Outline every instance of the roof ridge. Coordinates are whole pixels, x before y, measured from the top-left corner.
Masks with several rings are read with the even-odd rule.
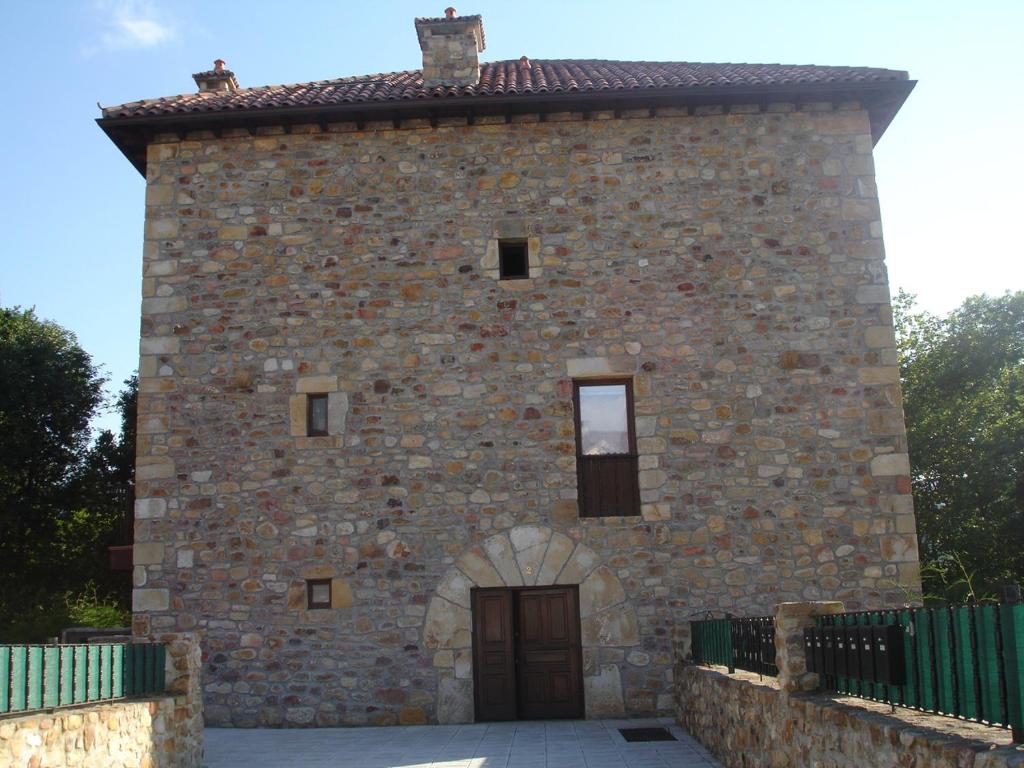
[[[636,61],[608,59],[535,59],[524,69],[519,59],[505,59],[482,63],[480,81],[466,86],[423,86],[421,69],[357,75],[287,84],[258,85],[225,92],[200,93],[192,92],[125,103],[103,108],[103,117],[116,118],[191,113],[239,112],[298,106],[323,106],[364,103],[395,102],[433,98],[464,99],[493,96],[527,96],[553,92],[572,93],[603,91],[634,92],[675,88],[693,91],[710,88],[832,85],[908,80],[908,72],[892,69],[835,65],[723,62]]]
[[[734,61],[699,62],[695,61],[639,59],[570,58],[548,58],[540,56],[529,56],[530,63],[546,62],[551,63],[561,62],[566,63],[606,63],[617,64],[675,66],[710,67],[736,66],[757,67],[792,67],[822,69],[854,69],[896,72],[903,71],[880,67],[874,67],[858,65],[832,65],[801,63]],[[487,62],[481,64],[512,63],[518,63],[521,59],[499,59]]]

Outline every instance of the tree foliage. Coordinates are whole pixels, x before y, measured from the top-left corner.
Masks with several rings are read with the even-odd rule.
[[[5,373],[0,380],[0,535],[7,551],[6,566],[18,573],[37,560],[37,554],[47,546],[57,524],[70,501],[69,493],[87,447],[90,419],[102,399],[103,379],[73,335],[55,323],[38,320],[32,310],[0,309],[0,369]]]
[[[103,402],[103,378],[72,333],[52,322],[39,319],[32,310],[0,308],[0,457],[0,534],[4,555],[0,560],[0,640],[36,640],[54,634],[88,603],[125,602],[129,588],[123,574],[112,574],[107,567],[106,546],[117,542],[130,498],[134,447],[134,388],[132,380],[118,402],[125,428],[120,439],[106,431],[91,443],[89,422]]]
[[[1000,584],[1024,581],[1024,292],[1008,293],[1000,297],[971,297],[945,318],[916,310],[913,297],[901,291],[894,304],[915,503],[927,591],[946,593],[951,585],[971,585],[973,594],[994,593]]]

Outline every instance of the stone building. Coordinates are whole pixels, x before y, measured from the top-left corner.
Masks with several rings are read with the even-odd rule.
[[[712,610],[759,616],[780,600],[839,598],[850,608],[900,604],[919,583],[915,525],[872,149],[914,84],[904,72],[867,68],[518,59],[481,64],[485,40],[481,18],[451,14],[416,21],[424,70],[244,90],[222,61],[196,77],[199,92],[105,108],[100,125],[147,180],[140,366],[134,608],[137,633],[197,630],[203,634],[206,713],[210,724],[247,726],[456,722],[492,718],[665,714],[671,710],[671,635],[677,622]]]

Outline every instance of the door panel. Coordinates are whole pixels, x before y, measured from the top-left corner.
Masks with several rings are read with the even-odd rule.
[[[508,689],[509,677],[503,674],[485,675],[482,693],[483,699],[483,704],[488,708],[502,708],[510,699],[514,699],[513,692]]]
[[[577,587],[549,587],[545,588],[479,588],[472,591],[474,635],[474,683],[477,721],[491,720],[583,717],[583,705],[578,596]]]
[[[534,643],[539,641],[542,635],[541,619],[543,608],[542,601],[535,595],[527,595],[522,594],[518,595],[520,605],[518,631],[518,643]]]
[[[569,652],[561,650],[551,650],[547,651],[529,651],[522,654],[522,660],[529,665],[535,666],[549,664],[560,664],[564,665],[569,663]]]
[[[506,603],[508,602],[501,593],[481,595],[480,605],[483,616],[484,638],[485,642],[491,644],[495,643],[502,644],[506,638],[506,626],[505,615],[508,609]]]
[[[570,595],[566,594],[551,595],[547,603],[545,616],[548,621],[547,627],[548,631],[547,638],[548,642],[570,644],[572,640],[569,628],[570,602]]]
[[[570,678],[568,674],[556,674],[549,677],[549,692],[552,700],[561,703],[569,702],[571,698],[571,691]]]
[[[583,707],[579,636],[579,618],[576,589],[571,587],[520,589],[517,595],[517,623],[521,629],[518,641],[518,680],[525,693],[518,698],[518,713],[520,718],[574,718],[583,716]],[[521,628],[530,628],[528,633]]]
[[[517,708],[516,702],[515,653],[513,623],[513,596],[511,591],[506,589],[478,589],[472,591],[472,609],[474,632],[474,692],[477,720],[507,720],[516,718]]]

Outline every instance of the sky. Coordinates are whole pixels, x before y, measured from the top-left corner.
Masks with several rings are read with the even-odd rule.
[[[94,123],[99,107],[195,90],[190,74],[211,68],[214,58],[224,58],[244,87],[420,68],[420,54],[413,25],[414,16],[442,16],[444,2],[305,0],[293,3],[223,0],[0,0],[0,64],[6,73],[0,135],[0,306],[35,307],[37,314],[71,329],[108,378],[111,396],[137,366],[145,182]],[[906,69],[919,84],[874,150],[891,287],[916,293],[920,308],[945,314],[971,295],[1024,289],[1024,253],[1016,231],[1022,216],[1024,101],[1020,96],[1019,36],[1024,27],[1024,0],[734,0],[709,4],[706,0],[545,0],[464,0],[459,14],[482,13],[487,41],[485,61],[528,57],[850,65]],[[96,420],[97,427],[117,428],[112,412]]]

